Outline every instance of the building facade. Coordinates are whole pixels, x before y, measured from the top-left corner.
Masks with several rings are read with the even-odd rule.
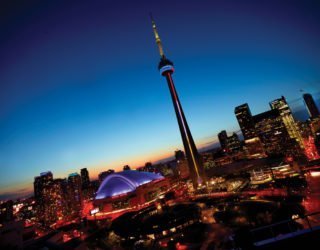
[[[308,114],[309,112],[310,119],[313,119],[320,116],[320,114],[315,102],[311,94],[307,93],[303,95],[303,97],[304,101],[307,108]]]
[[[298,127],[297,124],[294,119],[290,108],[284,96],[282,96],[282,97],[271,102],[270,101],[270,105],[271,109],[276,109],[278,110],[284,124],[290,137],[291,138],[295,140],[299,145],[302,150],[304,147],[303,140]]]
[[[81,177],[82,189],[86,189],[89,188],[90,184],[90,180],[89,173],[87,169],[88,168],[82,168],[80,171]]]
[[[67,215],[68,211],[68,201],[66,198],[66,186],[67,184],[66,179],[54,179],[51,183],[43,188],[43,201],[44,201],[42,214],[42,222],[48,226],[52,226],[60,221],[63,222],[63,221]]]
[[[82,189],[81,176],[77,173],[73,173],[69,175],[68,180],[68,188],[67,186],[68,192],[69,203],[70,213],[71,215],[76,216],[80,214],[81,213],[82,197]]]
[[[288,147],[292,142],[290,137],[284,124],[280,113],[277,109],[273,109],[253,116],[254,121],[255,125],[255,129],[258,137],[259,137],[263,144],[266,152],[269,156],[282,154],[288,152]]]
[[[255,125],[253,119],[250,108],[249,107],[247,103],[241,105],[236,107],[234,112],[235,112],[236,117],[240,128],[242,132],[245,141],[256,137]]]
[[[218,138],[221,146],[221,149],[228,153],[235,153],[241,150],[241,143],[237,134],[235,133],[234,133],[230,136],[228,136],[226,131],[224,130],[218,134]]]

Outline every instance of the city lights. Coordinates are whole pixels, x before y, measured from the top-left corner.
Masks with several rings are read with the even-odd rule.
[[[318,5],[311,3],[292,3],[250,0],[245,4],[238,1],[198,3],[173,0],[167,3],[161,2],[127,4],[130,8],[111,1],[94,1],[90,3],[31,3],[25,4],[7,3],[4,10],[0,51],[4,61],[0,68],[0,81],[4,83],[1,109],[0,156],[4,171],[1,178],[0,207],[0,249],[113,249],[176,250],[199,249],[203,250],[318,249],[320,228],[320,122],[318,81],[319,49],[314,44],[320,44]],[[155,9],[168,44],[163,45],[152,15],[149,24],[144,20],[147,9]],[[153,70],[152,37],[158,51],[160,76]],[[176,66],[167,56],[172,48]],[[172,75],[178,66],[177,77],[175,82]]]

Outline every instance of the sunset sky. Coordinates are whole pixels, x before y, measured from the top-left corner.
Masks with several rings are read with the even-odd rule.
[[[234,107],[247,101],[253,114],[269,109],[269,102],[284,95],[300,120],[307,118],[300,90],[313,94],[319,106],[320,92],[320,1],[312,1],[221,1],[67,1],[52,1],[3,1],[0,5],[0,156],[0,198],[20,196],[32,189],[33,177],[44,171],[51,170],[55,177],[64,177],[73,172],[80,172],[80,168],[87,167],[92,177],[96,177],[99,172],[110,168],[120,169],[126,164],[135,167],[170,156],[176,148],[182,149],[182,144],[166,81],[160,75],[157,69],[159,58],[148,13],[153,13],[164,47],[165,53],[175,64],[174,81],[192,133],[198,147],[215,142],[217,133],[225,128],[230,133],[239,129],[234,113]]]

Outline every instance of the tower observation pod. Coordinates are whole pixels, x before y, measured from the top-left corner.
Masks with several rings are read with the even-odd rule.
[[[195,188],[206,183],[205,175],[201,159],[196,147],[185,116],[173,81],[172,75],[174,71],[173,63],[168,59],[166,57],[164,53],[161,40],[157,30],[155,23],[151,15],[151,21],[156,43],[158,47],[160,56],[160,61],[158,67],[160,74],[166,78],[167,82],[170,92],[179,127],[182,140],[184,147],[185,153],[188,163],[190,174],[193,184]]]

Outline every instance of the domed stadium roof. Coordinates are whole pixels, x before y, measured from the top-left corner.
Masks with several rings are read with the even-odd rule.
[[[121,172],[113,173],[109,175],[104,179],[99,188],[96,195],[95,199],[103,199],[130,192],[134,191],[137,187],[155,180],[161,179],[165,178],[162,175],[153,173],[133,170],[127,170]]]

